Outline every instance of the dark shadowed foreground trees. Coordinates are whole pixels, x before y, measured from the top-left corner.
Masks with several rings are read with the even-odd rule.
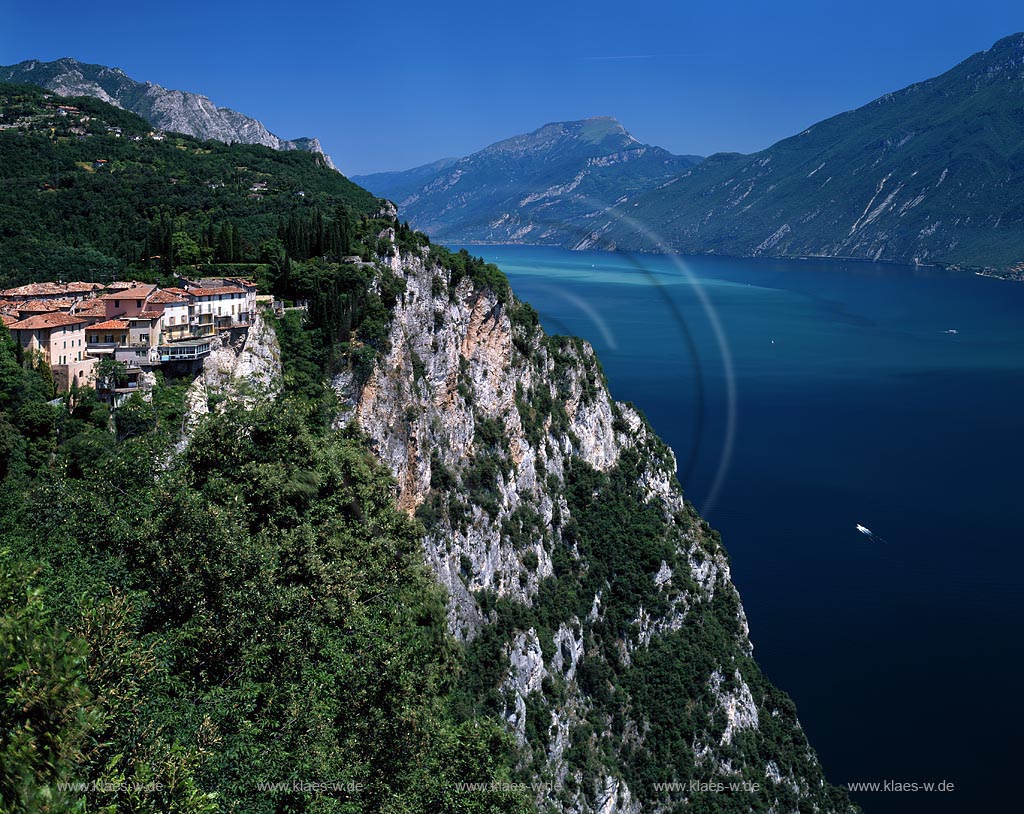
[[[133,437],[91,446],[71,442],[100,433],[93,410],[45,405],[46,392],[26,397],[29,372],[13,364],[9,343],[0,352],[0,401],[5,461],[0,528],[0,685],[0,811],[202,812],[527,811],[526,796],[509,789],[511,747],[500,725],[489,719],[454,719],[450,699],[464,656],[445,628],[443,595],[422,564],[419,526],[394,510],[391,482],[358,436],[311,429],[307,402],[296,398],[246,411],[235,406],[205,421],[185,453],[166,464],[171,421]],[[46,409],[45,442],[29,436],[18,416]],[[487,791],[458,791],[455,782],[484,783]]]

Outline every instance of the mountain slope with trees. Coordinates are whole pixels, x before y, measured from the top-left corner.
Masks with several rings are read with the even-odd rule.
[[[590,234],[582,241],[567,241],[568,245],[662,251],[635,226],[639,223],[659,236],[665,247],[678,252],[738,255],[845,257],[1011,270],[1024,260],[1024,36],[1016,33],[939,76],[884,96],[856,110],[835,116],[754,155],[716,154],[663,187],[632,197],[595,222]]]
[[[135,115],[88,97],[66,98],[27,85],[0,85],[0,125],[10,126],[0,132],[0,275],[5,288],[39,277],[108,280],[128,274],[167,273],[176,265],[203,262],[253,262],[274,251],[279,240],[292,240],[291,254],[299,260],[313,255],[350,253],[343,243],[338,217],[356,218],[377,212],[381,202],[337,172],[327,170],[321,155],[278,151],[262,146],[203,141],[186,136],[150,137],[150,126]],[[56,113],[57,105],[73,106],[82,112],[70,116]]]

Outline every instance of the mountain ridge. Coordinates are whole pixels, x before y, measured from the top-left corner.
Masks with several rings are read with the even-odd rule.
[[[379,195],[393,198],[413,226],[433,234],[437,239],[471,243],[502,242],[556,242],[551,239],[562,227],[581,234],[585,229],[585,218],[595,203],[609,207],[624,190],[634,192],[656,186],[700,160],[698,156],[677,156],[662,148],[641,143],[612,116],[600,116],[580,120],[548,123],[530,132],[503,139],[457,160],[437,162],[402,172],[357,176],[357,182]]]
[[[201,139],[214,139],[228,143],[260,144],[281,151],[298,150],[323,154],[330,167],[335,167],[317,139],[306,137],[288,140],[273,134],[259,121],[230,108],[218,106],[207,96],[193,92],[169,89],[155,83],[135,81],[119,68],[80,62],[70,56],[49,62],[29,59],[11,66],[0,66],[0,81],[38,85],[62,96],[92,96],[140,115],[158,129],[191,135]]]
[[[649,250],[655,247],[620,219],[625,215],[644,224],[656,224],[668,248],[685,253],[717,253],[744,256],[817,256],[932,264],[1011,271],[1024,257],[1024,210],[1017,202],[1024,185],[1024,34],[1014,34],[975,54],[940,75],[884,95],[856,109],[837,114],[752,155],[716,154],[663,187],[622,203],[575,248],[596,247]]]
[[[843,111],[753,154],[717,153],[673,171],[650,172],[639,182],[623,169],[624,159],[641,158],[648,166],[670,155],[645,145],[621,144],[617,172],[607,172],[595,186],[582,170],[591,171],[589,154],[571,171],[554,178],[544,161],[532,161],[524,143],[544,149],[552,124],[496,143],[443,168],[428,181],[402,186],[392,178],[378,188],[376,176],[362,176],[359,181],[376,193],[394,198],[409,221],[440,239],[456,243],[522,243],[572,248],[779,257],[821,257],[946,266],[1024,279],[1024,69],[1024,33],[1014,33],[936,76],[885,94],[853,110]]]

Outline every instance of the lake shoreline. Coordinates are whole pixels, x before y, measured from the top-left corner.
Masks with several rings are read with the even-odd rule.
[[[641,250],[627,251],[589,247],[585,249],[569,248],[559,244],[483,242],[477,241],[443,241],[441,245],[453,245],[467,248],[474,247],[499,248],[509,246],[559,249],[571,252],[595,252],[625,255],[639,255],[659,257],[674,257],[686,259],[719,258],[730,260],[765,260],[811,262],[851,262],[869,265],[882,264],[914,269],[933,269],[980,276],[1012,282],[1024,282],[1024,269],[998,269],[993,267],[967,266],[939,263],[912,263],[899,260],[850,256],[804,255],[794,256],[754,255],[734,255],[711,252],[701,254],[669,253]]]

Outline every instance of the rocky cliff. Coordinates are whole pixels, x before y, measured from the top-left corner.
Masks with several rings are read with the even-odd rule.
[[[232,401],[251,406],[258,398],[274,398],[279,394],[282,382],[281,350],[274,329],[258,311],[248,328],[221,333],[213,338],[210,354],[204,359],[202,368],[189,387],[185,397],[185,417],[183,422],[181,438],[175,449],[176,455],[185,448],[202,418],[226,403]]]
[[[753,660],[747,624],[720,540],[684,499],[675,477],[675,458],[633,406],[611,399],[593,348],[581,340],[544,335],[533,310],[500,285],[484,285],[435,261],[426,247],[399,252],[391,229],[381,235],[391,254],[381,258],[406,285],[393,313],[388,346],[364,381],[345,371],[332,382],[343,404],[337,425],[357,424],[396,478],[398,506],[425,524],[425,558],[449,593],[449,627],[468,647],[465,682],[471,708],[503,715],[520,745],[522,776],[533,783],[541,810],[619,812],[662,811],[684,804],[717,811],[837,811],[850,809],[845,796],[826,784],[788,698],[766,681]]]
[[[324,154],[317,138],[283,139],[270,132],[261,122],[229,108],[219,107],[205,95],[165,88],[150,82],[141,83],[128,77],[121,69],[83,63],[69,57],[51,62],[29,60],[10,66],[0,66],[0,81],[39,85],[61,96],[92,96],[140,115],[158,129],[231,143],[260,144],[278,150],[298,150]],[[334,167],[329,157],[324,155],[328,165]]]

